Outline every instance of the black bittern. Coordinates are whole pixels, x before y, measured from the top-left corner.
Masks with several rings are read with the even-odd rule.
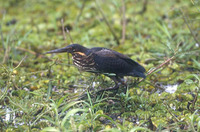
[[[72,44],[60,49],[56,49],[45,53],[60,53],[67,52],[72,54],[73,63],[82,71],[97,73],[103,74],[109,77],[115,82],[115,86],[114,87],[105,89],[106,90],[111,90],[118,89],[119,87],[119,83],[121,83],[126,86],[126,85],[122,80],[124,76],[128,76],[139,77],[145,78],[146,77],[144,73],[145,71],[144,67],[139,64],[127,56],[113,50],[105,48],[99,47],[95,47],[90,49],[85,47],[78,44]]]

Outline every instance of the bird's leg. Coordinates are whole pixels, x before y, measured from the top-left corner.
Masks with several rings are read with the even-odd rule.
[[[125,90],[124,92],[126,95],[127,87],[128,89],[127,85],[123,79],[123,77],[119,78],[120,77],[116,77],[118,82],[119,82],[123,85],[125,86]]]
[[[126,89],[125,90],[125,94],[127,90],[127,85],[122,79],[124,78],[120,78],[117,76],[107,76],[115,82],[115,86],[110,88],[103,89],[98,91],[97,93],[105,91],[114,90],[118,90],[119,88],[119,82],[123,85],[124,85]]]
[[[127,88],[127,85],[123,79],[123,77],[119,78],[120,77],[116,77],[118,82],[119,82]]]
[[[113,76],[115,77],[109,77],[115,82],[115,86],[110,88],[103,89],[98,91],[97,93],[105,91],[114,90],[118,90],[119,86],[118,84],[118,80],[117,77]]]
[[[109,77],[115,82],[115,86],[110,88],[105,89],[104,91],[115,90],[117,90],[119,87],[119,83],[118,85],[119,78],[116,76],[111,76],[113,77]]]
[[[88,89],[89,91],[94,90],[95,85],[94,87],[93,85],[95,81],[97,76],[98,76],[100,75],[96,74],[95,75],[92,79],[91,84],[90,84]]]

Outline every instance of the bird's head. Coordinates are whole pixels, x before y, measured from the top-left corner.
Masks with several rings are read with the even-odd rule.
[[[63,48],[52,50],[45,53],[47,54],[56,53],[60,53],[67,52],[72,54],[76,52],[86,53],[87,49],[87,48],[78,44],[72,44],[70,45],[69,45]]]

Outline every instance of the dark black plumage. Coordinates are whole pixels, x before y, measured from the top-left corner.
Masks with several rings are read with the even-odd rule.
[[[145,71],[144,67],[139,64],[127,56],[113,50],[105,48],[100,47],[96,47],[89,49],[85,47],[78,44],[72,44],[64,48],[53,50],[46,53],[58,53],[67,52],[72,54],[73,63],[81,70],[89,72],[98,73],[104,74],[105,75],[111,78],[115,82],[115,86],[112,88],[105,89],[107,90],[120,88],[119,87],[118,82],[120,82],[125,85],[127,85],[120,79],[126,76],[140,77],[144,78],[146,77],[144,73]]]

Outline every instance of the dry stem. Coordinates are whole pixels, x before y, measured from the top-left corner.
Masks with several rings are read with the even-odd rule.
[[[161,64],[155,68],[149,71],[148,70],[147,76],[149,76],[149,75],[162,67],[170,61],[175,57],[175,55],[165,61]],[[140,79],[138,83],[142,82],[144,79],[143,77],[142,79]]]
[[[125,41],[126,29],[126,17],[125,12],[126,14],[125,0],[122,0],[122,16],[123,14],[122,19],[122,43],[123,45]]]
[[[97,0],[96,1],[97,8],[99,9],[99,10],[105,22],[113,36],[118,45],[120,44],[119,40],[113,29],[105,16],[105,15],[103,11],[97,1]]]

